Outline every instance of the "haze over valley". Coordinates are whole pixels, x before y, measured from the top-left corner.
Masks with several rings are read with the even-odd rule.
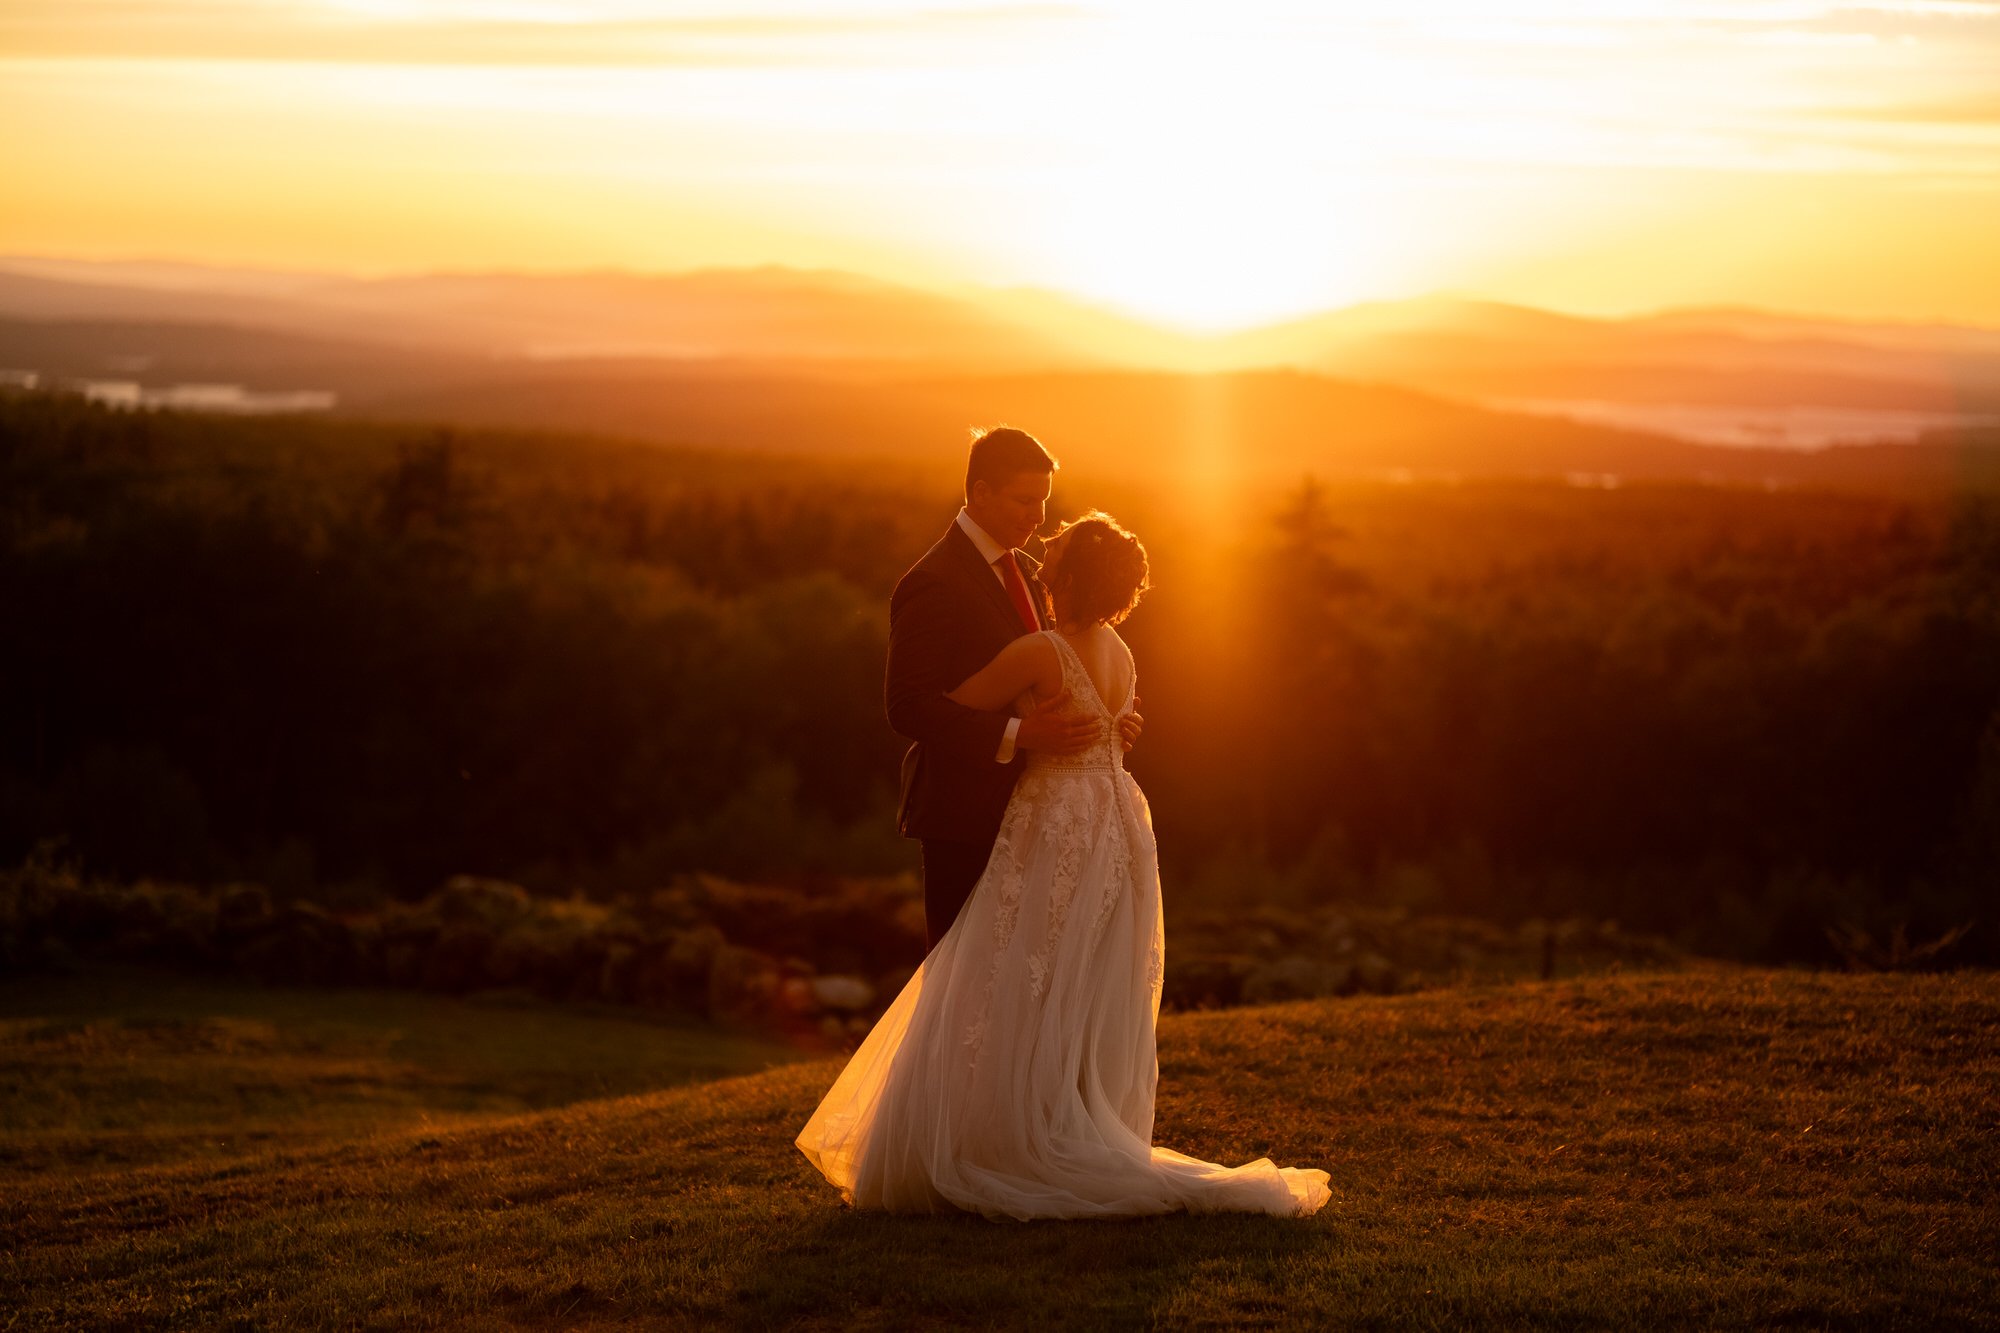
[[[1189,469],[1245,476],[1322,471],[1792,477],[1827,468],[1824,446],[1974,439],[2000,422],[2000,331],[1962,326],[1820,320],[1720,308],[1601,320],[1444,296],[1358,306],[1211,338],[1170,331],[1037,290],[918,289],[844,273],[768,267],[661,275],[441,273],[370,279],[300,271],[14,258],[0,261],[0,365],[16,383],[77,386],[110,403],[230,411],[332,410],[343,415],[586,431],[679,443],[872,456],[920,456],[977,422],[1020,419],[1104,462],[1147,450]]]

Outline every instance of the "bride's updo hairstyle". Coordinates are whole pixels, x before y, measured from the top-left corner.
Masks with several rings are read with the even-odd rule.
[[[1149,587],[1147,552],[1137,537],[1106,513],[1093,510],[1061,526],[1053,538],[1067,536],[1068,542],[1047,584],[1064,621],[1079,624],[1105,623],[1115,625],[1126,618]]]

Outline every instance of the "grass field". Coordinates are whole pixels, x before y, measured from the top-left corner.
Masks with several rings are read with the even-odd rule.
[[[173,1325],[192,1327],[1061,1326],[1996,1326],[2000,1316],[2000,978],[1701,971],[1501,986],[1178,1016],[1164,1021],[1157,1142],[1231,1163],[1260,1155],[1332,1171],[1336,1198],[1312,1220],[1183,1217],[1108,1223],[993,1224],[974,1218],[890,1218],[847,1211],[789,1143],[838,1066],[819,1059],[689,1086],[666,1086],[700,1073],[760,1067],[785,1053],[605,1015],[388,996],[16,983],[4,990],[6,1158],[0,1177],[0,1325],[12,1328]]]
[[[0,984],[0,1182],[10,1186],[55,1170],[103,1172],[184,1162],[235,1160],[273,1149],[316,1147],[385,1131],[439,1129],[518,1112],[759,1070],[800,1055],[769,1040],[650,1020],[631,1009],[566,1007],[507,995],[460,999],[397,991],[283,989],[138,971],[94,970],[81,977]]]

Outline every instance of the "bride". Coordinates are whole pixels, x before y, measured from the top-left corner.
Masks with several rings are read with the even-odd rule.
[[[957,919],[861,1045],[795,1141],[808,1158],[855,1206],[905,1212],[964,1210],[1015,1219],[1128,1216],[1180,1210],[1310,1214],[1330,1198],[1327,1172],[1256,1161],[1232,1169],[1151,1145],[1157,1065],[1154,1035],[1162,985],[1163,937],[1155,845],[1146,798],[1123,768],[1116,718],[1133,707],[1136,667],[1115,629],[1146,589],[1147,557],[1137,538],[1103,514],[1092,512],[1049,539],[1042,574],[1054,602],[1058,629],[1019,637],[948,697],[973,708],[998,709],[1062,696],[1100,719],[1099,739],[1079,754],[1032,754],[1006,811],[990,861]]]

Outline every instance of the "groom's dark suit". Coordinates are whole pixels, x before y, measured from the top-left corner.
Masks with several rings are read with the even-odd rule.
[[[888,721],[897,732],[914,742],[904,758],[898,819],[901,834],[923,841],[928,942],[933,945],[948,929],[983,870],[1024,759],[1018,752],[1007,764],[997,761],[1009,715],[970,709],[943,696],[981,668],[1013,639],[1029,632],[1008,593],[971,538],[956,522],[901,579],[892,597],[885,690]],[[1034,560],[1014,551],[1043,628],[1048,628],[1046,603]]]

